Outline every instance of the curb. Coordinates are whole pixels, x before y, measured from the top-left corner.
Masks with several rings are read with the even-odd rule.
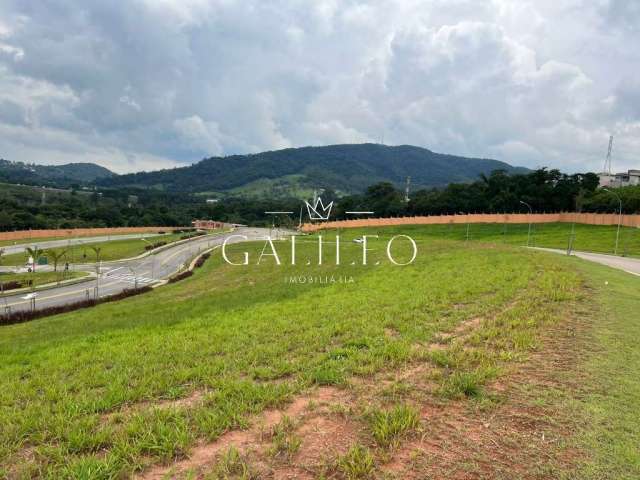
[[[161,286],[169,284],[169,280],[179,274],[189,271],[193,271],[198,260],[204,255],[212,252],[216,249],[220,247],[220,245],[216,245],[201,252],[193,258],[189,265],[186,269],[177,271],[172,275],[168,278],[163,280],[155,285],[151,286],[151,288],[157,288]]]

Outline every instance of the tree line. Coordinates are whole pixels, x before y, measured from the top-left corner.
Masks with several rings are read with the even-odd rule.
[[[154,226],[185,226],[195,219],[212,219],[233,223],[257,225],[268,225],[275,221],[282,222],[265,213],[269,211],[294,211],[286,220],[291,227],[297,225],[300,213],[306,214],[302,201],[296,198],[268,198],[225,197],[209,205],[202,196],[140,189],[113,189],[100,192],[45,190],[34,188],[2,185],[0,189],[0,231],[36,229],[65,229],[89,227]],[[615,189],[615,194],[598,188],[598,176],[592,173],[568,175],[555,170],[540,169],[529,173],[514,175],[499,170],[470,183],[454,183],[442,188],[423,189],[411,193],[407,202],[404,190],[386,182],[378,183],[369,187],[361,194],[340,197],[328,188],[321,193],[324,202],[334,201],[333,219],[349,218],[347,211],[370,210],[380,217],[479,213],[528,212],[527,203],[536,212],[580,211],[585,212],[617,212],[619,207],[617,195],[621,198],[624,213],[640,213],[640,186]]]

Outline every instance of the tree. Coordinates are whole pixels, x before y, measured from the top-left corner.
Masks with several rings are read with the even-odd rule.
[[[47,257],[50,257],[52,260],[54,268],[54,272],[57,272],[58,265],[60,261],[66,254],[66,250],[60,250],[50,249],[45,252]]]

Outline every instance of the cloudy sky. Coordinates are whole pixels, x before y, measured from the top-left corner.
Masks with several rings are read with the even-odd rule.
[[[569,172],[601,169],[610,132],[615,135],[614,169],[640,168],[640,2],[633,0],[143,0],[0,0],[0,158],[38,163],[95,162],[119,172],[154,169],[192,163],[206,156],[256,152],[295,146],[369,142],[418,145],[440,152],[497,158],[517,165],[557,167]]]

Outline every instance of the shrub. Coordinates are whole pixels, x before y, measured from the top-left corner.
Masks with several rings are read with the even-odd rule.
[[[170,284],[178,282],[187,278],[193,275],[193,271],[187,270],[171,277],[168,281]]]

